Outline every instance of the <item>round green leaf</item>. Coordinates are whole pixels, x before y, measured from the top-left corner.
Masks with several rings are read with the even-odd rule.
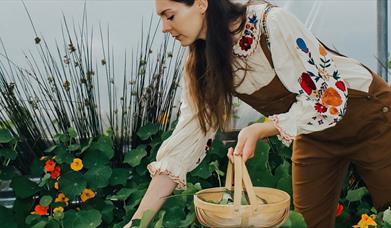
[[[388,208],[388,209],[384,211],[383,217],[383,221],[387,223],[389,224],[387,225],[391,225],[391,207]]]
[[[71,152],[75,151],[80,150],[81,146],[80,148],[80,145],[76,144],[72,144],[68,146],[69,151],[73,151]]]
[[[36,224],[30,227],[33,228],[45,228],[45,226],[46,226],[48,222],[44,220],[39,221],[37,224]]]
[[[106,156],[102,155],[102,152],[95,150],[87,150],[84,154],[83,159],[83,163],[84,167],[89,168],[97,167],[105,165],[110,161]]]
[[[368,191],[366,187],[362,187],[357,189],[351,190],[349,190],[347,194],[346,199],[350,201],[351,202],[359,201],[363,198],[362,197],[368,194]]]
[[[11,133],[8,129],[0,129],[0,143],[10,143],[14,138]]]
[[[75,129],[73,128],[68,128],[67,132],[68,132],[69,137],[74,138],[77,136],[77,133]]]
[[[68,198],[72,198],[78,195],[86,188],[87,184],[86,180],[83,177],[81,173],[72,171],[63,175],[59,180],[59,185],[60,185],[63,192]]]
[[[40,205],[46,207],[44,206],[49,206],[52,201],[53,200],[51,196],[47,195],[46,195],[41,198],[39,203]]]
[[[50,147],[43,152],[47,153],[50,153],[54,151],[57,147],[57,145],[54,145]]]
[[[115,185],[121,185],[125,186],[130,175],[130,171],[126,169],[120,168],[114,168],[110,180],[110,185],[114,186]]]
[[[114,155],[113,144],[112,139],[108,136],[103,135],[98,138],[97,142],[93,143],[90,149],[101,151],[104,156],[108,159],[111,159]]]
[[[55,161],[60,164],[66,163],[69,164],[73,162],[74,156],[70,153],[63,147],[57,147],[55,150],[55,152],[56,156]]]
[[[294,211],[290,211],[289,216],[289,217],[286,223],[285,223],[280,227],[285,228],[306,228],[307,226],[305,222],[304,217],[299,213]]]
[[[158,133],[159,129],[159,126],[155,124],[151,123],[148,124],[142,127],[138,130],[136,134],[140,137],[140,139],[144,140],[148,139],[154,135]]]
[[[15,160],[17,155],[16,151],[10,148],[1,148],[0,151],[0,157],[3,157],[7,159]]]
[[[90,169],[86,172],[84,176],[88,183],[92,188],[101,188],[105,187],[109,184],[109,180],[112,174],[112,170],[110,167],[106,166],[100,166],[98,167],[94,167]]]
[[[40,189],[36,183],[28,179],[27,177],[23,176],[17,176],[13,178],[11,183],[10,186],[14,189],[16,197],[23,198],[21,199],[27,198],[33,195],[39,191]]]
[[[124,163],[126,163],[133,167],[135,167],[139,165],[143,157],[144,158],[147,154],[147,150],[146,152],[145,147],[140,146],[135,149],[130,151],[126,154],[124,159]]]
[[[94,209],[90,209],[88,210],[82,210],[78,212],[71,210],[65,212],[64,221],[63,219],[64,228],[94,228],[99,226],[102,222],[102,217],[99,211],[98,211]]]

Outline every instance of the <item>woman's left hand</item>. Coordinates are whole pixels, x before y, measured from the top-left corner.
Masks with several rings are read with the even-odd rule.
[[[232,163],[234,161],[233,156],[238,155],[242,156],[244,161],[251,159],[254,155],[255,150],[257,141],[262,138],[278,134],[278,130],[277,129],[272,122],[267,122],[263,123],[255,123],[242,129],[238,135],[238,140],[234,150],[231,146],[228,151],[228,156]]]

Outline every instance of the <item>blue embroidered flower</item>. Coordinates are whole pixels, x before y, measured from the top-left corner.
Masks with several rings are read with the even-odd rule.
[[[255,27],[258,22],[257,16],[256,15],[252,15],[254,16],[247,18],[249,19],[249,23],[253,24]]]
[[[298,38],[296,41],[296,42],[298,46],[304,53],[308,53],[309,51],[308,47],[307,47],[305,42],[302,38]]]

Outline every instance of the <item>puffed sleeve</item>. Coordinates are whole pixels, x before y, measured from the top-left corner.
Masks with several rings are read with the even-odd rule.
[[[151,177],[157,174],[165,174],[167,175],[178,184],[176,189],[186,189],[186,174],[196,168],[206,155],[205,149],[209,139],[213,138],[216,132],[212,128],[205,134],[202,130],[198,120],[196,108],[193,104],[186,89],[186,85],[182,86],[182,91],[180,113],[181,113],[176,126],[171,136],[163,142],[158,151],[155,162],[150,163],[147,167],[151,175]]]
[[[311,32],[307,30],[303,24],[293,15],[281,8],[272,8],[267,17],[265,23],[269,38],[270,49],[276,73],[283,84],[289,91],[297,94],[297,100],[290,108],[288,112],[271,116],[269,118],[280,132],[279,138],[284,144],[289,145],[295,136],[323,130],[333,126],[342,119],[345,113],[347,98],[347,87],[333,61],[326,50]]]

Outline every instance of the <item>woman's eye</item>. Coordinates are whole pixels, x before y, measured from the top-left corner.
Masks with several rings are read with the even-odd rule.
[[[166,18],[169,20],[172,21],[174,19],[174,15]]]

